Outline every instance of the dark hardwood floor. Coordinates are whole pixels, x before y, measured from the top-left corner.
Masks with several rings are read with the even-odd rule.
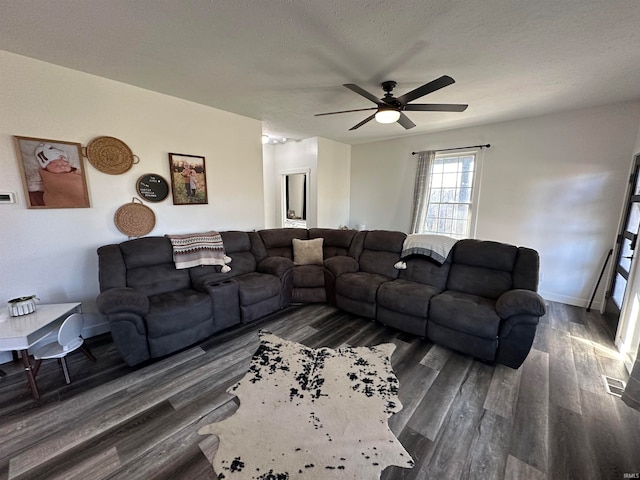
[[[108,334],[87,341],[98,360],[95,365],[79,352],[68,357],[72,385],[65,385],[63,374],[55,361],[44,362],[38,377],[42,398],[34,402],[19,364],[2,364],[7,375],[0,379],[0,479],[215,479],[210,460],[217,446],[215,436],[198,436],[198,427],[228,417],[238,406],[226,389],[242,377],[259,342],[256,332],[261,328],[312,347],[349,345],[356,346],[393,342],[398,346],[391,360],[400,382],[400,398],[405,408],[391,418],[388,424],[417,462],[413,469],[387,468],[382,479],[507,479],[624,479],[640,473],[640,413],[626,406],[620,399],[605,392],[602,374],[626,380],[627,376],[600,315],[570,306],[549,302],[547,315],[542,318],[532,351],[520,370],[490,365],[376,323],[350,315],[326,305],[293,307],[257,324],[224,333],[166,359],[132,369],[122,362]]]

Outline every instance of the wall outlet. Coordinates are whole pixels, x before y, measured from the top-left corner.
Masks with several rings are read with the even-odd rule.
[[[10,192],[0,192],[0,204],[12,204],[16,203],[15,194],[16,193]]]

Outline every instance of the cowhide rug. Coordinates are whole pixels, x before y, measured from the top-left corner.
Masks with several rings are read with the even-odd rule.
[[[389,464],[411,469],[413,460],[390,430],[387,423],[388,418],[402,408],[397,396],[398,381],[391,368],[390,357],[396,346],[392,344],[384,344],[373,347],[345,348],[335,350],[327,348],[315,349],[265,333],[261,333],[261,345],[254,355],[248,373],[228,391],[237,395],[241,403],[235,414],[225,420],[202,427],[198,433],[218,435],[219,445],[213,461],[214,469],[221,479],[249,479],[272,480],[299,479],[376,479]]]

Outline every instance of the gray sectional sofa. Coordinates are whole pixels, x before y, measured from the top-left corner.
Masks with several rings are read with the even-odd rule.
[[[329,302],[346,311],[374,320],[486,361],[518,368],[530,351],[539,319],[545,312],[544,302],[537,293],[539,258],[534,250],[496,242],[466,239],[457,241],[443,265],[423,256],[415,255],[404,258],[406,268],[398,269],[396,264],[401,258],[405,233],[392,231],[362,231],[312,228],[308,229],[268,229],[255,232],[220,232],[226,253],[232,259],[230,272],[222,273],[221,267],[209,265],[176,270],[170,240],[165,237],[144,237],[98,248],[100,291],[97,304],[100,311],[107,316],[115,344],[129,365],[170,354],[235,325],[254,321],[294,303]]]

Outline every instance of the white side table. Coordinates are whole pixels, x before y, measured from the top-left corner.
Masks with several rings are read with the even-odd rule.
[[[27,350],[60,326],[63,321],[72,313],[81,312],[81,303],[65,303],[61,304],[36,304],[36,311],[30,314],[11,318],[6,310],[0,313],[0,351],[19,351],[22,359],[31,390],[35,399],[39,399],[40,397]]]

